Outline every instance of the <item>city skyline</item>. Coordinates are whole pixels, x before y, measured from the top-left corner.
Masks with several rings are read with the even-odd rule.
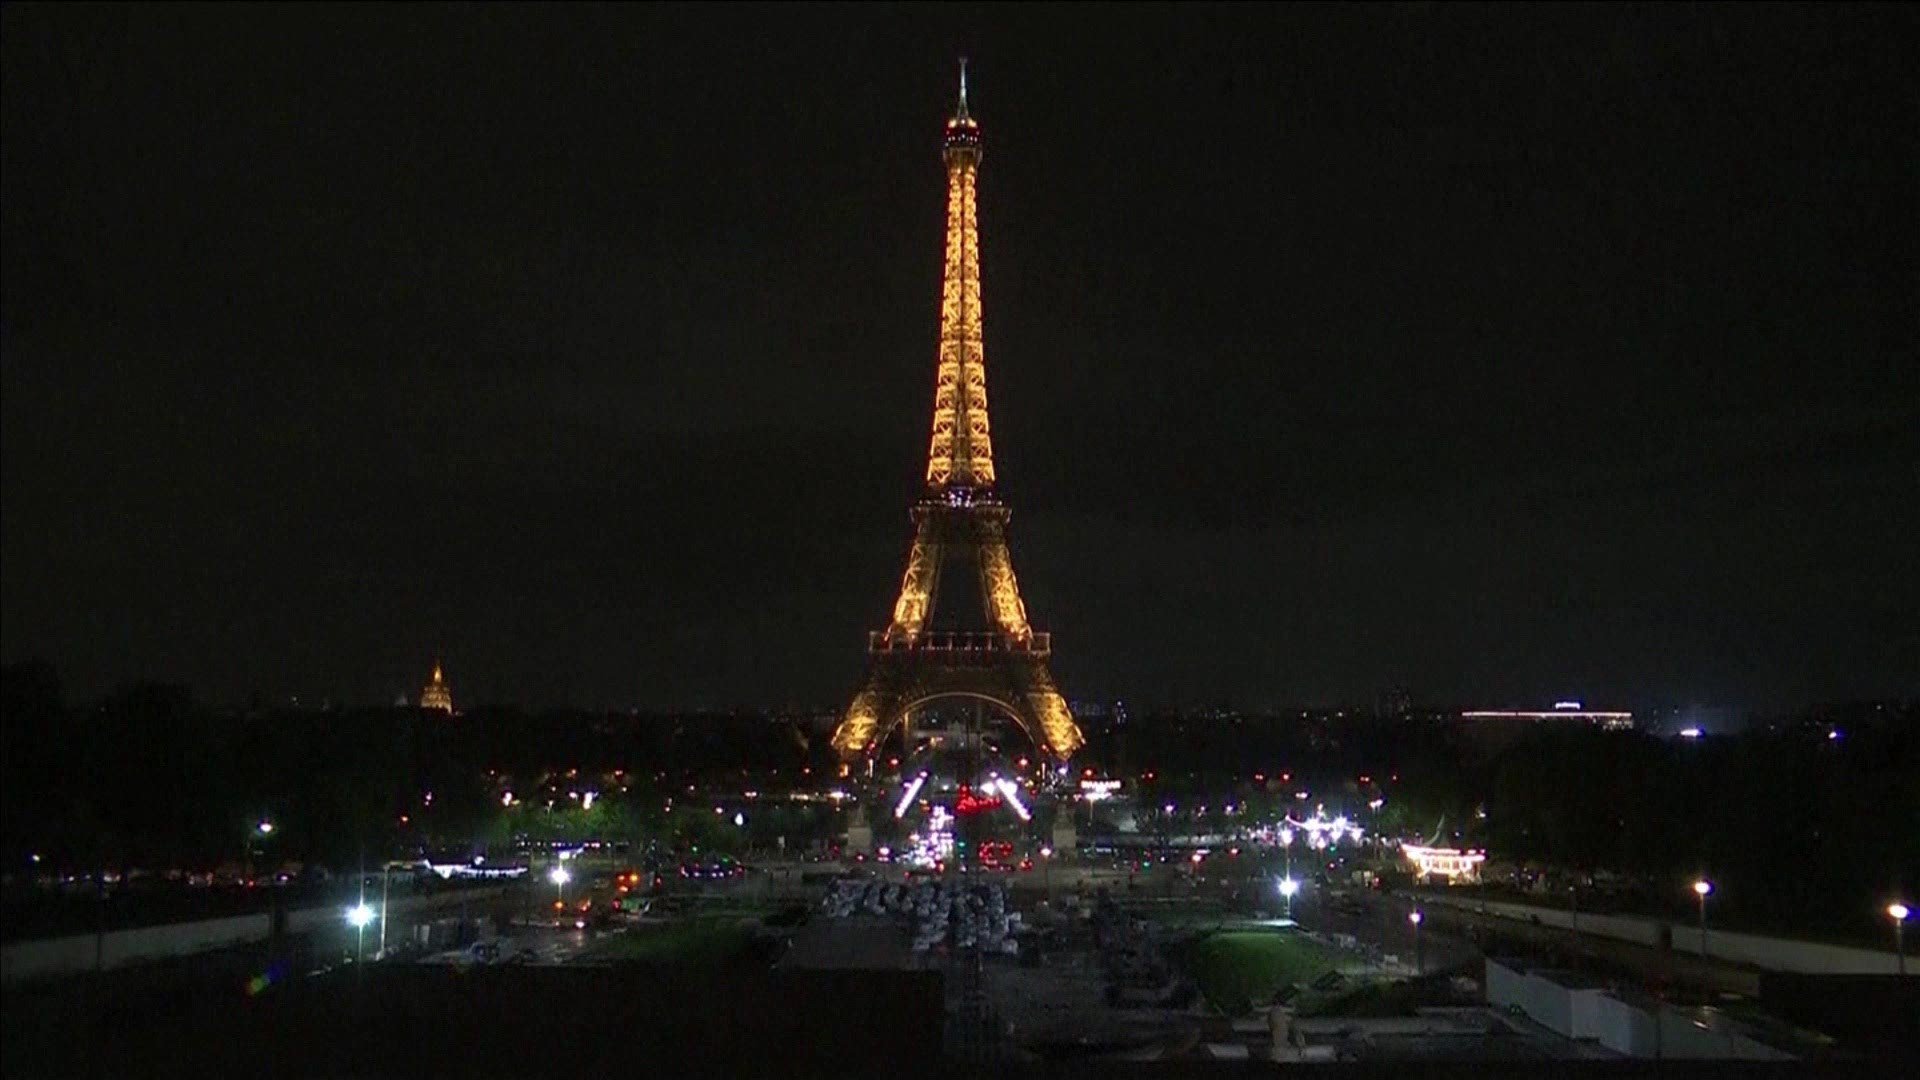
[[[1167,12],[1121,15],[1096,28],[1055,15],[690,18],[683,13],[410,12],[398,33],[318,16],[135,12],[126,19],[7,11],[4,660],[46,659],[77,699],[141,678],[184,682],[215,702],[308,691],[373,703],[416,688],[436,655],[465,702],[608,707],[840,700],[854,689],[864,630],[888,606],[925,432],[927,342],[937,321],[941,214],[927,133],[950,105],[953,56],[974,58],[973,109],[989,127],[982,227],[999,424],[1030,601],[1073,647],[1054,666],[1075,697],[1171,702],[1360,702],[1400,686],[1422,699],[1488,705],[1716,703],[1752,708],[1920,694],[1920,587],[1911,565],[1916,416],[1910,191],[1900,148],[1917,100],[1896,13],[1812,14],[1789,45],[1765,12],[1360,13],[1212,14],[1241,34],[1183,34]]]

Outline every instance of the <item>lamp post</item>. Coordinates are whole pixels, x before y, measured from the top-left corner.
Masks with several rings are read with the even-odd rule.
[[[1288,875],[1279,884],[1279,890],[1286,902],[1286,916],[1290,921],[1292,917],[1292,905],[1293,899],[1299,888],[1299,882]]]
[[[391,863],[389,860],[383,867],[382,903],[379,911],[380,931],[377,958],[384,959],[386,947],[389,900],[390,896]]]
[[[1408,920],[1413,927],[1416,959],[1416,976],[1424,975],[1423,937],[1421,932],[1424,916],[1422,911],[1417,908],[1409,913]]]
[[[346,910],[346,920],[357,931],[356,958],[356,966],[363,960],[364,950],[364,929],[375,917],[375,912],[362,898],[356,905]]]
[[[256,822],[252,828],[248,830],[244,853],[245,857],[244,876],[250,884],[254,876],[254,859],[257,845],[272,835],[277,827],[270,818],[262,818]]]
[[[1285,851],[1286,865],[1286,875],[1287,879],[1292,879],[1291,864],[1291,846],[1295,837],[1295,832],[1290,828],[1284,827],[1279,830],[1279,838]]]
[[[564,865],[556,865],[549,873],[548,878],[556,887],[556,902],[558,906],[564,906],[564,888],[570,879],[570,874]]]
[[[1700,953],[1704,960],[1707,956],[1706,902],[1714,887],[1710,881],[1704,878],[1700,878],[1693,883],[1692,888],[1698,899],[1699,915]]]
[[[1903,938],[1904,924],[1910,913],[1910,909],[1902,902],[1897,901],[1889,904],[1885,910],[1887,914],[1893,922],[1896,948],[1897,968],[1899,976],[1904,977],[1906,973]]]

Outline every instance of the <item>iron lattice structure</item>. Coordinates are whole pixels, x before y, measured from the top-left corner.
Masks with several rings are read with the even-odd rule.
[[[979,125],[968,114],[964,64],[957,111],[946,124],[944,142],[947,200],[940,338],[925,493],[911,511],[915,531],[891,621],[886,630],[870,634],[868,674],[831,738],[843,759],[874,752],[889,732],[919,706],[938,697],[968,697],[986,701],[1012,717],[1043,750],[1065,759],[1085,740],[1048,669],[1051,635],[1033,630],[1019,592],[1006,539],[1010,510],[994,496],[995,474],[986,395],[975,184],[981,157]],[[944,632],[930,628],[939,595],[942,566],[950,562],[970,563],[977,571],[987,631]]]

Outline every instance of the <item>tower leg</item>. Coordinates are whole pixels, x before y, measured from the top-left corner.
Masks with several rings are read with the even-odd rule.
[[[1017,685],[1046,749],[1057,757],[1066,759],[1081,746],[1084,740],[1064,698],[1057,689],[1045,664],[1037,661],[1018,665],[1014,674]]]
[[[855,696],[842,720],[833,733],[832,746],[844,761],[876,748],[874,744],[883,730],[883,724],[889,719],[899,703],[899,693],[890,683],[884,668],[876,666],[867,683]]]

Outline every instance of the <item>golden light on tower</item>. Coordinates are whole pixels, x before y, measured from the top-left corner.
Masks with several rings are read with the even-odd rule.
[[[1051,636],[1033,631],[1019,589],[1005,535],[1011,512],[993,493],[996,480],[986,394],[976,193],[981,151],[980,127],[969,111],[964,60],[957,109],[945,125],[943,154],[947,191],[940,327],[925,494],[910,512],[915,532],[888,628],[870,636],[868,677],[833,734],[832,744],[845,758],[872,752],[908,712],[937,697],[969,697],[989,703],[1014,718],[1042,748],[1064,759],[1084,740],[1048,670]],[[957,633],[932,630],[943,564],[949,559],[971,559],[990,631]]]
[[[947,122],[944,155],[947,179],[946,233],[934,412],[926,480],[929,488],[937,489],[950,484],[991,489],[995,480],[986,396],[976,200],[976,182],[981,154],[978,124],[968,114],[964,61],[957,114]]]
[[[440,711],[450,715],[454,712],[450,689],[445,681],[441,665],[437,660],[434,665],[430,681],[421,691],[419,702],[419,708]]]

